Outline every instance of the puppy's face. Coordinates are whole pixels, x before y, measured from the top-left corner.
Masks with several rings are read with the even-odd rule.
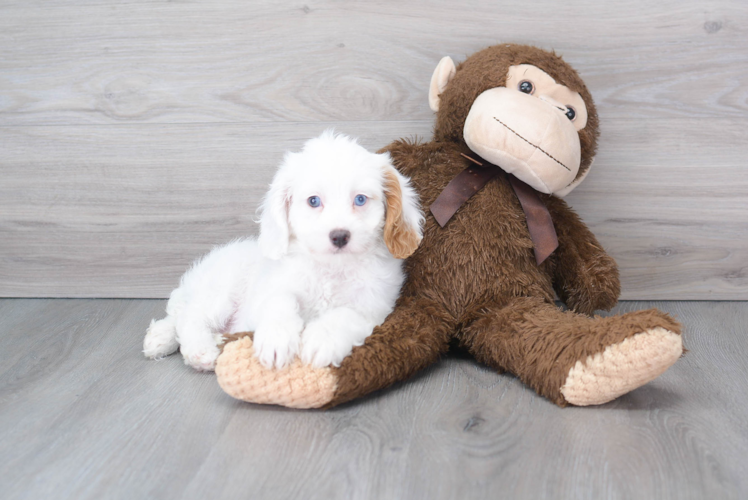
[[[403,258],[413,252],[420,241],[422,217],[414,190],[410,187],[407,180],[395,171],[388,156],[370,153],[347,137],[326,132],[320,137],[307,142],[302,153],[288,153],[275,178],[262,208],[260,243],[266,256],[279,259],[288,249],[288,243],[292,242],[303,251],[314,254],[361,254],[381,248],[384,243],[397,258]]]
[[[385,216],[384,194],[382,184],[381,159],[365,151],[340,152],[340,154],[329,154],[314,158],[300,174],[290,192],[289,223],[291,235],[303,249],[313,254],[338,253],[365,253],[381,242]],[[370,165],[374,160],[381,160],[374,166]]]

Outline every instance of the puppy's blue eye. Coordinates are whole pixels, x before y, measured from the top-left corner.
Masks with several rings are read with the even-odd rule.
[[[314,208],[319,207],[321,202],[319,197],[317,196],[312,196],[307,199],[309,205]]]
[[[363,206],[366,202],[368,198],[364,195],[360,194],[354,198],[354,201],[355,205],[359,206]]]

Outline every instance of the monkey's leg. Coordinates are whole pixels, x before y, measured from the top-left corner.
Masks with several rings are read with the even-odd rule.
[[[543,396],[561,406],[569,404],[582,406],[606,403],[651,381],[672,365],[683,353],[679,324],[668,315],[655,309],[631,312],[617,316],[592,318],[568,311],[564,312],[540,299],[519,297],[501,306],[484,308],[479,315],[462,333],[460,341],[478,360],[496,369],[513,373]]]
[[[260,365],[253,352],[250,334],[229,339],[217,361],[216,372],[219,384],[229,395],[245,401],[266,404],[275,404],[298,408],[330,407],[388,386],[398,381],[403,380],[437,360],[448,348],[449,339],[455,328],[455,322],[440,306],[427,299],[406,298],[401,300],[396,308],[383,324],[375,328],[362,346],[354,347],[352,353],[344,359],[339,367],[315,368],[302,364],[298,359],[282,370],[266,369]]]

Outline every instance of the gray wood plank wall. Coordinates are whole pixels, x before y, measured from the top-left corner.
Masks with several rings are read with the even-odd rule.
[[[284,150],[294,149],[329,126],[360,137],[364,145],[376,149],[401,136],[430,137],[433,116],[427,105],[427,86],[434,66],[444,54],[458,60],[489,44],[511,41],[555,49],[580,71],[598,104],[603,134],[593,174],[568,198],[621,266],[625,299],[748,299],[748,7],[747,2],[694,0],[597,2],[591,0],[475,2],[339,2],[327,0],[294,2],[222,0],[197,2],[97,0],[47,2],[5,0],[0,5],[0,296],[129,297],[166,297],[190,261],[217,243],[255,232],[254,211]]]

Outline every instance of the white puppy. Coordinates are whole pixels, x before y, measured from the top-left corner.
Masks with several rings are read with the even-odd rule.
[[[301,153],[287,153],[261,207],[259,238],[241,240],[216,248],[186,271],[178,288],[171,293],[166,309],[167,317],[151,323],[144,341],[144,354],[151,359],[166,356],[180,348],[186,364],[200,370],[213,370],[222,334],[254,331],[254,350],[263,366],[282,368],[300,354],[302,361],[320,367],[339,364],[354,346],[360,345],[393,309],[403,281],[402,260],[415,250],[421,239],[423,218],[414,189],[393,167],[388,154],[371,154],[350,138],[329,131],[306,143]]]

